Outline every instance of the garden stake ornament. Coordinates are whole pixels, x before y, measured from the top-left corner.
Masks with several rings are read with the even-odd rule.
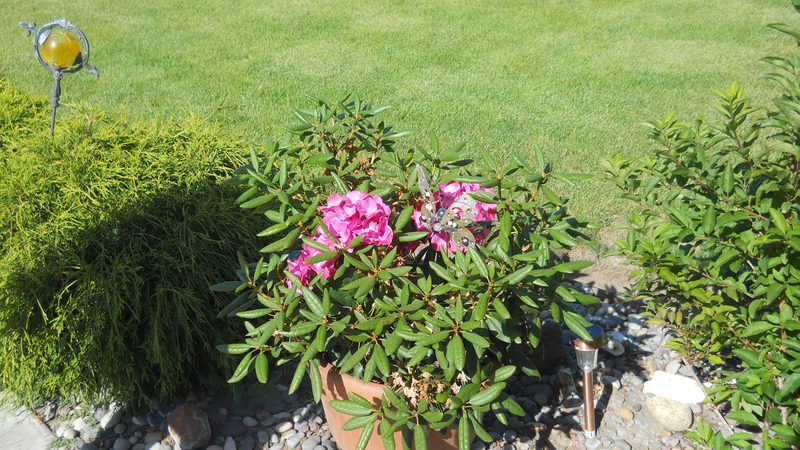
[[[101,72],[96,68],[88,64],[90,51],[89,43],[82,31],[64,18],[48,23],[37,29],[35,22],[29,23],[19,22],[20,26],[26,30],[28,35],[34,34],[33,41],[33,49],[35,57],[42,66],[53,73],[54,79],[51,102],[52,112],[50,127],[50,135],[53,136],[55,119],[61,91],[60,82],[63,75],[74,73],[85,67],[97,80]]]
[[[594,383],[593,371],[597,364],[598,349],[603,344],[603,330],[598,325],[594,325],[586,329],[591,334],[592,340],[586,340],[578,338],[573,340],[573,345],[575,349],[577,364],[583,373],[584,415],[584,433],[587,438],[593,438],[597,436],[595,420],[594,399],[593,391]]]

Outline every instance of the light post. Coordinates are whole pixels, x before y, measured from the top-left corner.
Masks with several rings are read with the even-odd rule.
[[[593,371],[597,365],[598,348],[603,344],[603,331],[601,327],[597,325],[593,325],[586,330],[590,333],[592,340],[586,340],[578,338],[573,340],[573,345],[575,350],[578,367],[582,369],[583,373],[583,389],[585,418],[584,429],[585,436],[590,439],[597,436],[595,420],[594,399],[593,385],[594,387]]]
[[[61,19],[48,23],[37,29],[35,21],[29,24],[22,22],[18,23],[27,31],[28,35],[34,34],[33,41],[34,54],[38,62],[54,75],[54,82],[51,102],[52,110],[50,129],[50,135],[53,136],[56,111],[59,105],[60,91],[60,82],[63,75],[74,73],[85,67],[97,80],[101,74],[96,68],[88,64],[89,58],[89,43],[84,34],[75,26],[66,19]]]

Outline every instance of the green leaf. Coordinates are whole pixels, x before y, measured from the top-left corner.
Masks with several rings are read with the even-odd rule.
[[[288,392],[290,394],[294,393],[299,387],[305,374],[306,370],[306,364],[299,363],[296,368],[291,381]]]
[[[281,239],[266,246],[260,250],[263,253],[268,253],[281,252],[285,250],[294,244],[301,233],[302,230],[299,228],[293,228],[287,235]]]
[[[777,393],[777,397],[781,399],[786,399],[791,398],[796,391],[800,388],[800,373],[793,373],[787,377],[783,380],[783,384],[781,388]]]
[[[551,269],[564,273],[573,273],[588,267],[594,264],[590,261],[576,261],[572,262],[568,262],[562,263],[556,265]]]
[[[340,373],[346,373],[353,369],[354,367],[362,361],[371,347],[371,345],[363,345],[348,357],[345,359],[340,369]]]
[[[733,350],[734,354],[749,366],[755,368],[760,367],[759,356],[756,352],[750,349],[746,348],[737,348]]]
[[[484,429],[479,420],[474,417],[471,410],[468,413],[473,429],[478,437],[485,442],[491,442],[494,440],[489,433]]]
[[[406,206],[400,213],[397,218],[395,222],[395,231],[401,230],[409,221],[411,217],[414,210],[414,206]]]
[[[712,207],[708,207],[704,215],[703,220],[703,233],[707,236],[711,236],[714,231],[716,225],[716,221],[717,211]]]
[[[367,416],[373,413],[371,408],[365,406],[353,401],[347,400],[332,400],[328,403],[332,407],[337,411],[351,416]]]
[[[359,438],[356,448],[356,450],[364,450],[369,442],[370,439],[374,431],[373,426],[374,423],[377,418],[377,415],[373,415],[371,420],[364,428]]]
[[[256,356],[255,365],[256,375],[259,382],[262,383],[266,383],[268,379],[268,362],[267,357],[265,353],[260,353]]]
[[[784,215],[774,208],[770,208],[769,212],[772,218],[773,223],[778,230],[779,230],[782,235],[787,236],[787,223]]]
[[[239,381],[245,377],[249,373],[252,368],[254,360],[253,359],[253,354],[254,353],[250,352],[243,358],[235,370],[233,375],[228,381],[228,383],[234,383]]]
[[[380,434],[382,439],[385,450],[394,450],[395,448],[394,431],[389,421],[384,419],[380,422],[379,429]]]
[[[434,344],[442,341],[451,335],[451,331],[442,331],[426,336],[418,340],[416,344],[421,347],[428,347]]]
[[[485,262],[478,251],[474,246],[470,246],[468,249],[474,265],[478,270],[479,274],[484,278],[488,278],[489,274],[488,269]]]
[[[321,375],[319,369],[319,361],[315,359],[309,362],[309,372],[312,389],[312,395],[316,403],[321,400],[322,390],[323,392]]]
[[[495,400],[502,392],[506,385],[506,382],[500,382],[492,385],[488,388],[475,394],[469,399],[469,403],[474,406],[482,406],[487,404]]]
[[[775,328],[775,326],[767,322],[763,321],[758,321],[750,324],[741,332],[741,336],[746,337],[752,336],[766,332]]]
[[[349,419],[342,427],[343,430],[348,431],[353,430],[367,426],[373,422],[373,415],[369,415],[361,416],[355,416]]]
[[[516,366],[510,365],[505,366],[501,367],[496,370],[492,379],[495,383],[504,381],[511,377],[516,371]]]
[[[308,258],[303,261],[303,263],[308,264],[313,264],[333,259],[340,255],[338,251],[328,251]]]
[[[458,425],[458,438],[459,450],[470,450],[470,430],[471,428],[467,414],[463,410]]]
[[[390,364],[384,349],[381,345],[376,343],[373,347],[374,354],[372,358],[375,358],[377,367],[380,372],[385,376],[389,376],[391,372],[390,368]]]
[[[398,242],[410,242],[418,240],[427,236],[431,233],[427,231],[423,231],[419,232],[409,232],[398,235]]]
[[[457,370],[461,371],[464,367],[466,359],[466,354],[462,339],[458,334],[454,334],[447,346],[446,355],[449,362],[454,365]]]
[[[421,424],[417,424],[414,430],[414,438],[415,450],[427,450],[428,439],[427,432],[427,426]]]
[[[489,341],[483,337],[475,333],[466,331],[462,331],[463,338],[470,342],[478,349],[485,349],[490,347],[491,345]]]
[[[564,308],[562,310],[564,322],[567,324],[568,328],[577,334],[581,339],[590,340],[594,340],[586,328],[592,325],[584,319],[581,315],[569,309]]]
[[[234,354],[241,354],[251,350],[252,346],[247,344],[241,343],[235,344],[227,344],[219,345],[216,347],[220,352],[233,355]]]
[[[791,36],[800,43],[800,32],[794,28],[788,25],[781,23],[771,23],[766,26],[782,32]]]
[[[216,292],[233,292],[238,290],[241,285],[247,285],[247,282],[237,281],[227,281],[225,282],[218,283],[210,287],[210,290]]]
[[[747,411],[742,410],[738,410],[730,413],[726,415],[726,418],[733,420],[741,424],[748,425],[758,425],[759,421],[756,416],[752,413]]]

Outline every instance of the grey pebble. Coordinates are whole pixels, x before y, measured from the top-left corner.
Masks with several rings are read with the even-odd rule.
[[[515,431],[511,430],[507,430],[503,435],[503,439],[507,442],[509,443],[513,442],[516,438],[517,437],[517,433]]]
[[[247,436],[244,438],[240,440],[238,448],[242,450],[250,450],[254,448],[256,443],[255,437],[251,436]]]
[[[242,422],[245,427],[255,427],[259,422],[255,419],[251,417],[247,416],[242,419]]]
[[[614,441],[614,445],[616,449],[623,450],[632,450],[632,446],[627,441],[618,439]]]
[[[122,437],[118,437],[114,442],[113,446],[113,450],[129,450],[131,446],[131,443],[126,439]]]
[[[285,444],[281,442],[279,443],[277,443],[269,447],[269,450],[283,450],[285,446]]]
[[[596,438],[588,438],[584,443],[585,447],[588,449],[592,450],[600,448],[602,444],[601,440]]]
[[[272,434],[269,430],[261,429],[263,430],[259,430],[257,434],[257,438],[259,443],[265,443],[270,441],[270,438]]]
[[[319,436],[312,436],[304,441],[302,444],[302,450],[313,450],[316,446],[320,444],[321,440]]]

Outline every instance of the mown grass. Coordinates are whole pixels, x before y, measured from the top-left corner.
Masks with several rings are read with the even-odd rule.
[[[793,48],[792,42],[763,26],[774,21],[797,21],[788,0],[677,0],[658,2],[640,0],[434,1],[342,1],[334,2],[257,0],[200,2],[169,0],[150,2],[89,0],[80,2],[0,0],[4,18],[0,25],[0,73],[25,90],[43,94],[50,92],[50,75],[37,66],[30,53],[30,41],[15,24],[19,20],[42,22],[64,16],[83,28],[93,45],[92,61],[105,72],[98,83],[81,73],[64,81],[64,101],[86,100],[137,116],[182,115],[190,109],[208,113],[222,106],[216,117],[229,130],[255,142],[279,133],[289,120],[292,107],[308,104],[304,94],[332,97],[347,91],[395,108],[386,120],[416,132],[410,143],[424,146],[428,133],[436,133],[442,143],[468,142],[467,152],[483,147],[501,162],[513,153],[526,157],[539,148],[564,171],[597,172],[597,161],[615,153],[640,154],[652,149],[638,123],[675,110],[686,116],[711,115],[709,91],[738,81],[761,101],[771,96],[771,88],[757,78],[765,69],[757,59],[768,54],[785,54]],[[598,177],[569,190],[577,212],[603,223],[621,208],[609,185]],[[482,162],[492,168],[496,161]]]

